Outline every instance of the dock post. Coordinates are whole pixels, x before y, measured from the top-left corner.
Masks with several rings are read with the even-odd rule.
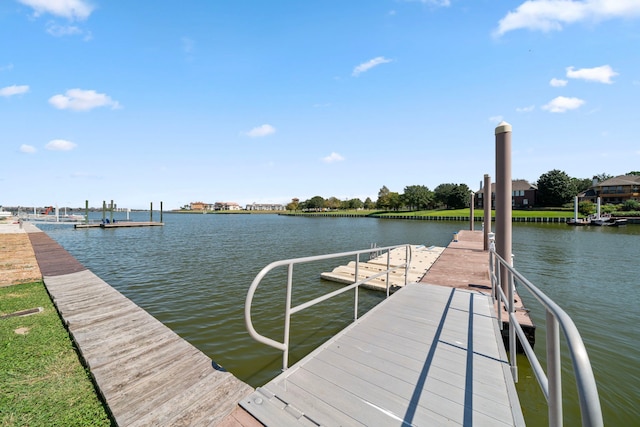
[[[85,200],[85,224],[88,224],[89,220],[88,218],[89,208],[89,201],[87,200]]]
[[[506,262],[511,262],[512,256],[512,189],[511,166],[511,146],[512,126],[506,122],[502,121],[495,129],[496,159],[496,194],[495,199],[496,221],[496,251]],[[510,280],[502,280],[502,288],[505,295],[509,295],[509,290]],[[501,266],[501,278],[506,279],[511,276],[505,266]]]
[[[483,200],[484,218],[484,251],[489,251],[489,233],[491,233],[491,217],[492,205],[491,184],[491,180],[490,175],[486,174],[484,176]]]
[[[106,201],[103,200],[102,213],[102,221],[104,224],[106,217]]]
[[[114,203],[112,199],[110,202],[110,223],[113,223],[113,217]]]
[[[163,203],[161,200],[160,205],[160,221],[162,224],[163,220]]]
[[[153,222],[153,202],[150,202],[150,222]]]
[[[470,231],[474,231],[474,199],[475,193],[472,191],[470,194]]]

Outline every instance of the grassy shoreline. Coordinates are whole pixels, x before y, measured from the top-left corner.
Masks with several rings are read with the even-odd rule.
[[[284,215],[307,214],[312,215],[361,216],[381,217],[402,215],[407,216],[434,217],[454,217],[469,216],[470,212],[469,207],[465,209],[441,209],[417,211],[410,211],[402,210],[396,211],[374,210],[342,210],[315,212],[291,211],[207,211],[206,214],[220,215],[229,214],[279,214]],[[558,209],[550,210],[532,210],[512,210],[512,216],[516,218],[572,218],[574,214],[572,210],[562,210]],[[172,211],[169,213],[188,214],[198,214],[202,215],[203,211]],[[479,218],[485,217],[483,209],[474,209],[474,217]],[[492,217],[495,217],[495,211],[492,210]]]
[[[64,326],[42,282],[19,284],[0,288],[0,316],[39,307],[43,307],[41,312],[27,316],[4,317],[0,321],[0,426],[110,426],[115,425],[110,419],[107,408],[100,399],[91,379],[89,371],[83,366],[68,332]]]

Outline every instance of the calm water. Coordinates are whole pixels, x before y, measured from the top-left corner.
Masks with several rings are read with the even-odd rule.
[[[253,341],[246,332],[243,317],[244,298],[251,281],[264,266],[275,260],[369,248],[372,242],[382,246],[406,243],[446,246],[454,231],[468,227],[466,223],[381,220],[366,218],[312,218],[269,215],[186,215],[164,214],[165,227],[75,230],[60,226],[41,226],[47,233],[95,273],[241,379],[255,386],[261,385],[277,374],[281,366],[281,353]],[[607,425],[640,425],[640,412],[637,402],[640,392],[639,327],[640,286],[638,277],[640,254],[640,226],[589,228],[574,228],[563,225],[514,225],[513,246],[516,267],[568,312],[581,332],[594,368]],[[324,303],[297,315],[293,318],[291,364],[348,324],[353,312],[353,297],[350,293],[342,298]],[[278,340],[282,338],[285,270],[269,274],[254,299],[254,323],[259,332]],[[294,278],[294,303],[303,302],[338,285],[319,280],[319,274],[341,264],[342,259],[295,268]],[[546,406],[537,384],[521,360],[519,392],[529,425],[546,425]],[[544,315],[533,299],[522,294],[538,327],[537,341],[544,343]],[[381,301],[381,294],[369,291],[360,291],[360,311],[364,312]],[[573,425],[579,422],[579,409],[575,404],[565,408],[565,423]],[[573,397],[576,391],[569,370],[564,370],[565,397]],[[132,219],[148,220],[148,213],[134,213]],[[539,344],[537,352],[543,357],[543,347]]]

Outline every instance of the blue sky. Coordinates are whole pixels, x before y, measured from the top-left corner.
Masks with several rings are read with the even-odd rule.
[[[432,190],[441,183],[465,183],[476,190],[485,173],[495,176],[494,129],[502,119],[513,125],[513,176],[534,182],[544,173],[557,168],[579,178],[640,170],[640,54],[640,0],[435,0],[209,1],[3,0],[0,4],[0,206],[37,205],[98,206],[113,199],[121,207],[144,208],[162,201],[168,210],[193,202],[286,203],[293,197],[375,198],[382,185],[401,194],[407,185],[426,185]]]

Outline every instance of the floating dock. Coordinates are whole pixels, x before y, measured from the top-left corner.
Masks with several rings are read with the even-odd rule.
[[[491,295],[491,281],[489,273],[489,254],[484,249],[483,233],[479,231],[462,230],[457,233],[457,239],[449,243],[438,259],[420,281],[426,283],[475,292],[487,295]],[[535,326],[521,298],[516,291],[515,302],[517,319],[532,346],[535,342]],[[503,306],[502,311],[502,322],[508,325],[508,310]],[[508,335],[508,328],[503,328],[503,334]]]
[[[241,406],[266,426],[312,426],[316,425],[339,426],[433,426],[448,425],[519,426],[525,424],[490,297],[476,292],[421,283],[413,283],[404,287],[296,364],[240,402]]]
[[[398,269],[389,274],[390,291],[393,292],[405,285],[405,268],[400,266],[406,263],[406,250],[402,248],[392,249],[389,255],[386,253],[373,258],[365,262],[358,262],[358,276],[356,280],[356,264],[354,260],[345,265],[337,267],[330,272],[321,273],[321,279],[347,284],[351,284],[358,280],[363,280],[383,271],[387,270],[387,264],[391,267],[398,267]],[[426,247],[422,245],[412,245],[411,250],[411,263],[407,279],[408,283],[418,282],[441,255],[445,248],[436,246]],[[363,288],[385,291],[387,286],[387,279],[385,275],[371,280],[362,285]],[[374,247],[371,252],[376,252]]]
[[[160,226],[164,226],[164,222],[154,222],[150,221],[146,222],[120,221],[116,222],[106,223],[89,223],[75,224],[74,228],[78,229],[85,228],[116,228],[139,227]]]

